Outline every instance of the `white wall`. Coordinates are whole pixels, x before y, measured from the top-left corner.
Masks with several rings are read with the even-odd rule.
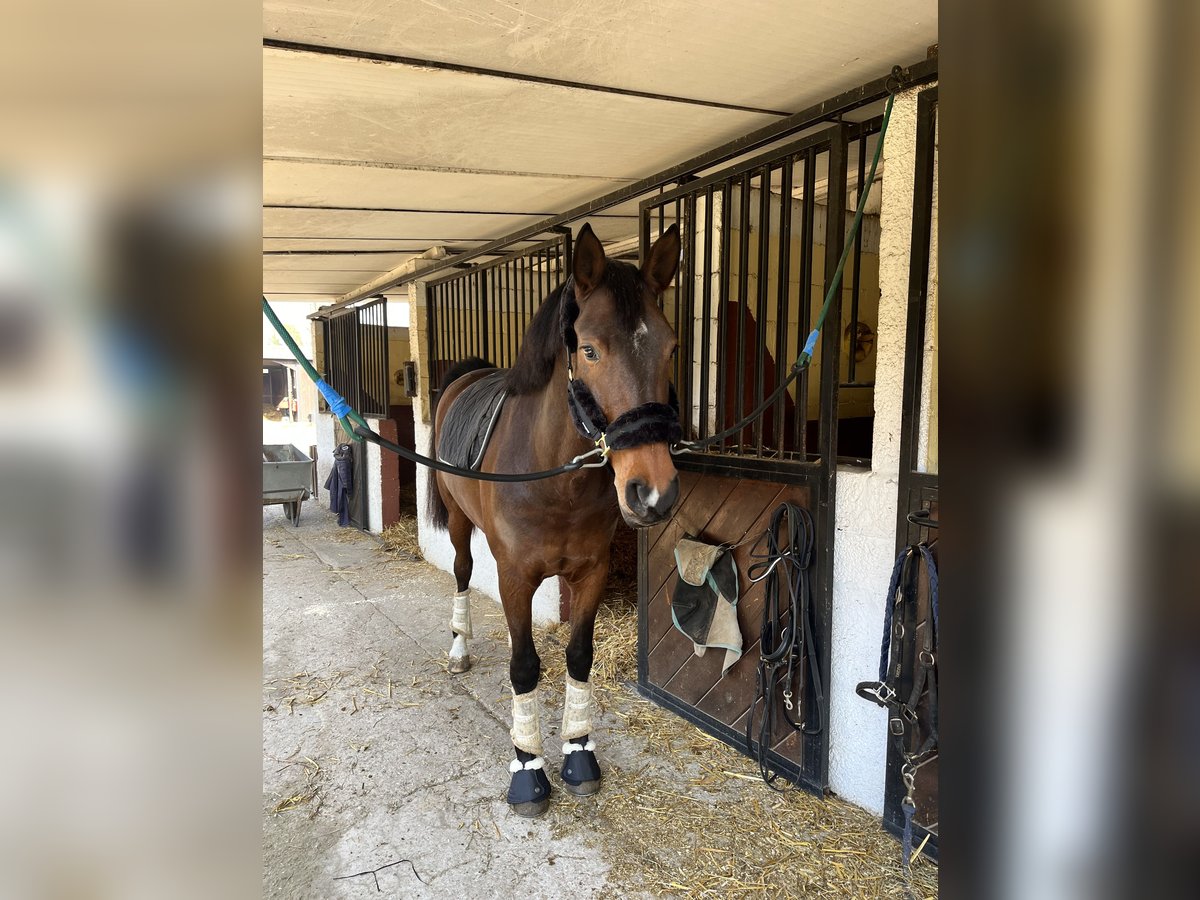
[[[377,444],[366,442],[365,474],[367,489],[367,530],[374,534],[381,534],[383,529],[382,496],[381,448]],[[366,418],[369,427],[378,433],[380,418]]]
[[[830,787],[836,794],[879,815],[883,810],[887,732],[887,711],[858,697],[853,690],[859,681],[877,679],[885,596],[895,554],[899,453],[916,136],[916,89],[897,96],[885,141],[886,178],[882,182],[879,319],[878,324],[872,466],[870,471],[844,469],[837,472],[837,496],[830,699]]]
[[[445,531],[435,531],[426,509],[431,469],[417,465],[416,479],[418,503],[418,538],[422,553],[426,560],[447,572],[453,572],[454,550]],[[472,541],[472,554],[474,562],[471,587],[500,602],[497,565],[481,531],[475,530]],[[411,284],[409,288],[409,307],[416,325],[409,330],[412,342],[412,359],[421,360],[426,358],[421,342],[426,334],[425,323],[426,306],[424,284]],[[426,373],[419,373],[422,387],[413,401],[416,449],[420,452],[430,453],[431,418],[427,400]],[[544,582],[533,597],[533,617],[535,622],[558,622],[560,594],[557,577]],[[450,599],[454,591],[453,581],[448,579],[446,598],[447,618],[450,614]]]

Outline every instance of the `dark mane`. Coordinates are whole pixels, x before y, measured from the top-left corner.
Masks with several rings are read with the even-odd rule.
[[[508,371],[506,386],[509,393],[516,395],[531,394],[545,387],[552,377],[557,360],[564,352],[564,330],[560,319],[566,319],[566,341],[574,348],[575,336],[572,324],[580,311],[572,295],[567,300],[567,308],[560,315],[565,285],[559,285],[544,300],[531,322],[520,347],[516,362]],[[639,270],[633,264],[609,260],[606,266],[602,286],[607,286],[613,295],[621,329],[630,334],[636,329],[642,310],[640,287],[641,277]]]

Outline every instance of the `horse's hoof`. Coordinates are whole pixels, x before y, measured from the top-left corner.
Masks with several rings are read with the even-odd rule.
[[[547,810],[549,806],[549,799],[544,799],[539,801],[516,803],[510,804],[511,808],[517,815],[528,818],[534,818],[543,815]]]
[[[565,789],[575,795],[584,796],[594,794],[600,789],[601,771],[594,750],[595,744],[586,736],[565,743],[563,747],[564,756],[561,776]]]
[[[468,655],[463,657],[451,657],[449,660],[448,669],[451,674],[462,674],[468,672],[472,666],[472,661]]]
[[[548,808],[552,789],[543,767],[544,763],[542,759],[527,753],[520,753],[528,759],[519,759],[510,764],[511,781],[507,797],[507,801],[514,812],[524,817],[536,817],[542,815]],[[534,765],[532,769],[523,768],[524,765]]]
[[[573,794],[579,796],[588,796],[594,794],[600,790],[601,783],[601,779],[595,779],[576,784],[563,780],[564,789]]]

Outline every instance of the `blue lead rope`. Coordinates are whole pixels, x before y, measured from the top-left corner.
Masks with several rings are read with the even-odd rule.
[[[350,403],[343,398],[336,390],[323,379],[318,379],[315,384],[317,388],[325,399],[333,414],[340,419],[348,415],[352,410]]]
[[[820,327],[812,331],[808,337],[799,357],[801,361],[801,365],[806,364],[812,358],[816,344],[820,336]]]

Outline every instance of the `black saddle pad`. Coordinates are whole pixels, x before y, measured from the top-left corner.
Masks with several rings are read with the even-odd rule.
[[[453,401],[439,432],[437,454],[440,461],[462,468],[478,470],[506,397],[504,383],[507,370],[499,369],[483,377],[463,390]]]

